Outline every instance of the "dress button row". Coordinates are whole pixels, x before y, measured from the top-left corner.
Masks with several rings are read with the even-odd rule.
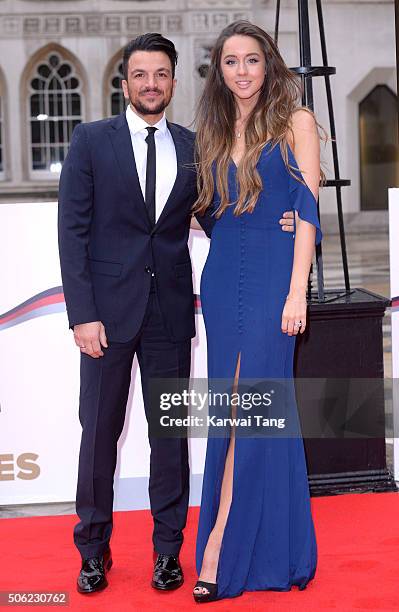
[[[245,241],[246,237],[246,227],[243,219],[241,215],[240,220],[240,256],[239,279],[238,286],[239,290],[238,295],[238,325],[237,327],[239,335],[243,333],[243,305],[242,288],[244,280],[244,265],[243,261],[245,257],[246,247]]]

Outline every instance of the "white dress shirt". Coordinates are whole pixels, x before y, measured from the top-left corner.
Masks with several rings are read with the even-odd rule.
[[[157,221],[166,203],[175,182],[177,174],[177,160],[174,142],[171,134],[167,126],[166,118],[164,114],[160,121],[152,126],[158,128],[155,133],[156,159],[156,202],[155,221]],[[126,117],[129,128],[136,165],[138,175],[143,196],[145,199],[147,154],[148,146],[145,139],[148,135],[147,127],[150,125],[135,113],[130,104],[126,111]]]

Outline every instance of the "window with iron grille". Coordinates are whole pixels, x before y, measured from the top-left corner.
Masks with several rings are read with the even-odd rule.
[[[112,74],[110,78],[110,98],[109,102],[110,114],[111,116],[115,116],[120,114],[125,111],[127,104],[126,100],[123,93],[121,82],[124,77],[122,67],[122,62],[118,61]]]
[[[80,80],[71,62],[63,59],[58,53],[53,52],[48,55],[47,59],[38,64],[34,75],[30,82],[29,108],[30,116],[30,165],[32,171],[39,174],[59,173],[68,150],[73,130],[82,120],[82,96]]]

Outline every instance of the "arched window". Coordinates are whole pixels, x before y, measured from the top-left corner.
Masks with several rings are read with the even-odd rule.
[[[68,150],[73,130],[82,120],[82,104],[81,83],[72,63],[62,58],[60,53],[53,51],[48,54],[46,59],[38,64],[34,76],[30,79],[29,96],[30,128],[30,168],[36,175],[40,173],[46,176],[59,173]]]
[[[127,103],[124,97],[121,82],[123,78],[122,62],[118,60],[110,77],[110,86],[109,115],[114,116],[121,114],[126,109]]]
[[[360,167],[361,189],[361,210],[367,210],[388,209],[388,188],[399,185],[398,121],[397,110],[397,97],[392,90],[385,85],[377,85],[359,104]]]

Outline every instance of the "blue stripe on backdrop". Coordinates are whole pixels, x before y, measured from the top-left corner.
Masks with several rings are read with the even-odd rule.
[[[131,478],[120,478],[115,480],[114,510],[134,510],[149,509],[148,481],[148,477],[135,477]],[[200,506],[202,485],[202,474],[193,474],[190,478],[190,493],[189,506]]]

